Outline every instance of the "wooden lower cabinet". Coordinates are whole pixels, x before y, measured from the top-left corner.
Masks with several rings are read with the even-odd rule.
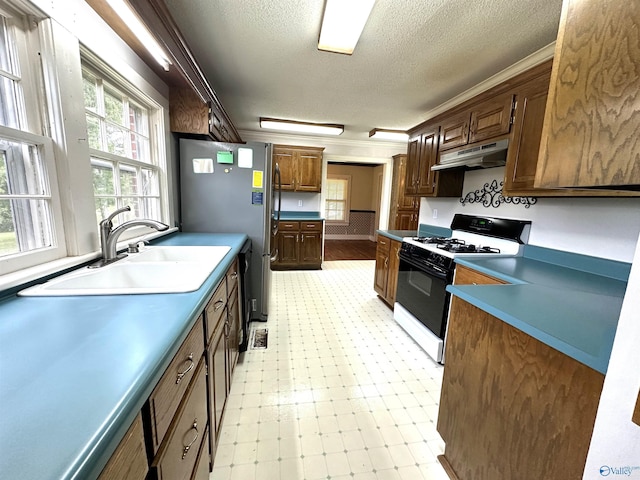
[[[474,285],[497,284],[507,284],[507,282],[477,271],[462,265],[458,264],[455,269],[454,284],[459,285]]]
[[[604,378],[602,374],[548,346],[482,310],[454,296],[451,303],[445,364],[437,428],[446,445],[441,461],[459,480],[500,480],[581,479],[583,472]]]
[[[278,250],[277,260],[271,264],[272,270],[303,269],[321,269],[322,260],[323,221],[281,221],[276,239]]]
[[[149,469],[145,447],[141,415],[139,413],[100,475],[98,480],[144,480]]]
[[[374,289],[378,294],[392,309],[395,302],[399,264],[399,253],[402,243],[379,234],[376,252],[376,261],[374,277]]]
[[[207,440],[209,437],[209,430],[208,426],[203,435],[204,442],[202,441],[196,462],[196,465],[194,469],[190,480],[208,480],[210,476],[210,459],[209,450],[210,446]]]

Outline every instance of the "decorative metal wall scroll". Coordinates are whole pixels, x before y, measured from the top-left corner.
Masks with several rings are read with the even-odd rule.
[[[483,189],[479,189],[474,192],[470,192],[465,195],[465,197],[460,199],[460,202],[464,205],[468,203],[482,203],[483,206],[489,208],[489,207],[498,208],[502,203],[516,204],[520,204],[527,208],[537,203],[537,198],[533,197],[505,197],[502,195],[503,181],[498,184],[497,180],[494,180],[490,183],[485,183]]]

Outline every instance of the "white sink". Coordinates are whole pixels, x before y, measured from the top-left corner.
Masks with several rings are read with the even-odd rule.
[[[55,278],[47,282],[19,291],[18,296],[58,296],[91,295],[143,294],[166,293],[182,293],[198,290],[230,249],[228,246],[182,246],[168,247],[160,246],[158,247],[148,247],[136,254],[130,254],[123,259],[101,268],[83,268]]]

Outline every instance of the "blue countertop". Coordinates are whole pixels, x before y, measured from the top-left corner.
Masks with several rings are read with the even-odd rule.
[[[377,233],[386,237],[393,239],[397,241],[401,241],[405,237],[411,237],[416,236],[417,232],[416,230],[376,230]]]
[[[536,247],[527,246],[522,257],[497,257],[456,259],[456,263],[466,266],[508,282],[513,285],[453,285],[446,287],[451,293],[513,326],[557,350],[604,374],[607,369],[630,268],[629,264]]]
[[[309,212],[297,211],[281,211],[280,218],[281,221],[306,221],[304,220],[312,221],[321,221],[325,219],[318,212],[308,211]]]
[[[198,291],[178,294],[53,297],[23,297],[11,296],[0,301],[0,404],[4,413],[0,416],[0,473],[1,478],[27,480],[66,479],[92,479],[97,477],[147,399],[247,238],[245,234],[194,234],[176,233],[152,242],[158,245],[227,245],[233,247]]]

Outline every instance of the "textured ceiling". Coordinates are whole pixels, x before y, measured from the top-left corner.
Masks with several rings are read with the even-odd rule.
[[[349,56],[318,51],[317,44],[324,2],[320,0],[165,0],[201,67],[237,128],[241,130],[258,130],[259,116],[318,122],[345,124],[344,138],[365,139],[372,128],[408,129],[425,120],[425,113],[550,43],[556,38],[562,0],[377,0],[353,55]]]

